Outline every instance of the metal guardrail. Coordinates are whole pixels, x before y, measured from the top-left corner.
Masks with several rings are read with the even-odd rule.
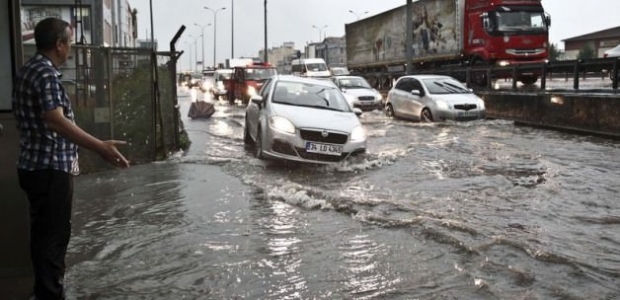
[[[431,69],[415,69],[413,74],[435,74],[448,75],[456,78],[466,83],[468,87],[479,89],[492,88],[493,80],[502,79],[512,79],[512,85],[511,89],[518,90],[517,82],[524,76],[536,76],[541,90],[547,90],[547,81],[552,79],[563,78],[567,81],[572,80],[572,87],[574,91],[580,91],[580,81],[590,78],[599,78],[611,81],[611,90],[618,91],[618,76],[610,76],[610,74],[618,74],[620,70],[620,58],[613,58],[602,58],[583,60],[575,60],[555,61],[544,63],[537,63],[508,66],[503,67],[478,65],[474,66],[466,66],[454,65]],[[405,71],[398,71],[396,72],[378,72],[359,74],[353,74],[363,76],[373,82],[380,82],[386,79],[392,80],[404,75]],[[477,82],[473,79],[482,77],[485,78],[484,82]],[[377,89],[386,89],[383,85],[379,86],[375,84]]]
[[[492,84],[492,80],[502,78],[512,79],[512,89],[517,89],[517,83],[521,77],[533,75],[538,77],[540,81],[540,89],[545,91],[547,80],[560,77],[567,77],[572,78],[574,90],[580,90],[580,80],[590,77],[611,78],[613,91],[618,89],[618,76],[609,76],[609,74],[618,74],[620,66],[620,58],[602,58],[582,60],[557,61],[542,63],[516,65],[503,67],[489,66],[469,66],[442,68],[431,70],[417,70],[416,73],[423,74],[431,73],[448,75],[459,78],[464,78],[468,86],[473,87],[491,88]],[[482,85],[473,83],[474,76],[483,74],[486,79],[486,84]]]

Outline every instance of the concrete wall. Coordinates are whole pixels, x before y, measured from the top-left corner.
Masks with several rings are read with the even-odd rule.
[[[495,92],[481,92],[477,94],[484,99],[488,118],[506,119],[529,125],[600,135],[616,138],[620,138],[620,94],[592,95],[573,93],[556,93],[522,94]]]

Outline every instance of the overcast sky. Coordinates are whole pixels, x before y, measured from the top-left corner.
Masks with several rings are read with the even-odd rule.
[[[264,0],[152,0],[153,4],[154,32],[159,45],[159,50],[168,50],[170,41],[182,24],[187,27],[177,47],[189,53],[189,44],[196,42],[198,49],[198,59],[201,60],[202,49],[201,27],[207,25],[204,29],[205,59],[208,65],[213,63],[214,14],[203,7],[208,7],[214,10],[227,7],[217,13],[216,57],[219,63],[231,56],[231,3],[234,1],[234,53],[236,57],[245,56],[258,56],[258,51],[264,47]],[[344,23],[356,21],[358,15],[363,18],[406,4],[406,0],[268,0],[267,5],[268,31],[268,48],[280,46],[285,42],[295,42],[295,49],[302,49],[306,43],[319,41],[319,36],[344,36]],[[564,47],[561,40],[613,27],[620,26],[620,0],[592,0],[588,1],[562,0],[543,0],[543,5],[552,18],[550,41],[560,48]],[[150,17],[149,0],[129,0],[130,5],[138,10],[138,33],[141,40],[150,37]]]

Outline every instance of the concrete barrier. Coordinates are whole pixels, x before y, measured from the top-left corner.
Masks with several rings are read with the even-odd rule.
[[[490,91],[477,92],[477,94],[484,99],[488,118],[512,120],[519,124],[601,136],[620,139],[620,94],[592,94],[570,93],[517,93]]]

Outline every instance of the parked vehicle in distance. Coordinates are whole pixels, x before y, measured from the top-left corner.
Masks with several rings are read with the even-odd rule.
[[[215,74],[215,70],[211,69],[207,69],[202,71],[202,88],[204,92],[212,93],[215,84],[214,79]]]
[[[615,57],[619,57],[620,55],[620,45],[615,46],[615,47],[605,51],[603,57],[606,58]]]
[[[214,86],[212,90],[213,95],[215,100],[219,99],[220,97],[227,98],[227,90],[225,84],[226,80],[228,80],[232,77],[233,69],[217,69],[214,74]]]
[[[234,104],[236,99],[240,99],[243,104],[247,104],[252,96],[256,94],[262,87],[264,83],[271,77],[277,74],[277,68],[268,63],[258,62],[253,62],[244,66],[237,66],[233,68],[233,72],[231,78],[225,81],[225,85],[228,94],[227,98],[230,104]]]
[[[248,145],[254,145],[254,156],[261,159],[273,159],[325,164],[335,163],[344,160],[350,156],[365,153],[366,149],[366,134],[356,114],[361,114],[361,110],[351,108],[346,101],[341,91],[330,81],[313,79],[287,75],[277,75],[268,80],[258,94],[252,97],[246,109],[245,120],[244,143]]]
[[[604,52],[603,58],[607,58],[620,57],[620,45],[618,45]],[[609,71],[609,76],[611,80],[614,80],[615,77],[612,70]]]
[[[330,69],[332,77],[333,76],[350,75],[350,73],[346,67],[331,67]]]
[[[291,62],[291,66],[292,74],[296,76],[318,78],[328,78],[332,75],[324,59],[320,58],[301,58],[299,59],[293,59]]]
[[[484,101],[460,82],[453,77],[440,75],[408,75],[399,78],[392,89],[388,92],[385,110],[385,114],[389,117],[394,118],[401,118],[424,122],[433,122],[449,120],[460,121],[476,120],[485,118],[486,113]]]
[[[383,98],[380,92],[370,86],[370,85],[362,76],[346,76],[336,76],[332,77],[332,80],[337,87],[342,91],[350,105],[363,111],[370,111],[382,108],[382,102]]]

